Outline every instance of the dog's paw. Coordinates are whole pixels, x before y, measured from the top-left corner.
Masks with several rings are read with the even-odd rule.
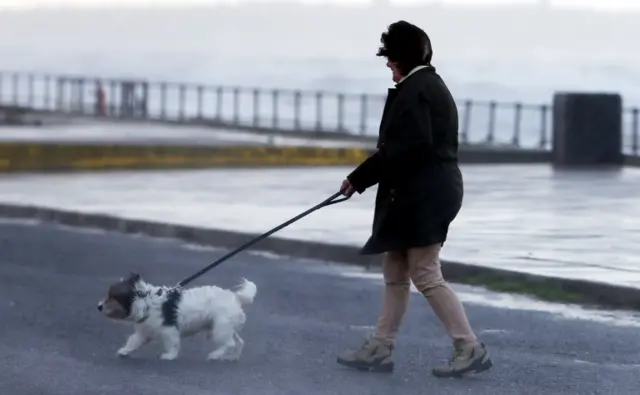
[[[123,358],[128,357],[130,353],[125,347],[121,348],[117,351],[117,356]]]
[[[240,359],[240,355],[236,354],[231,354],[223,357],[221,359],[225,361],[237,361]]]
[[[177,354],[173,353],[164,353],[160,355],[160,359],[162,360],[166,360],[168,361],[173,360],[177,358]]]
[[[207,356],[207,360],[216,361],[235,361],[239,359],[240,357],[241,356],[236,353],[224,353],[220,351],[213,351]]]
[[[212,352],[207,356],[207,360],[214,361],[221,360],[223,359],[223,355],[215,351],[213,352]]]

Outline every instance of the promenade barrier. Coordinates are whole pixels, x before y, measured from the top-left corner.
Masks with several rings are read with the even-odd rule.
[[[275,89],[233,86],[220,86],[144,80],[11,72],[0,72],[0,122],[18,124],[28,114],[27,124],[39,123],[33,114],[39,114],[43,119],[52,114],[73,117],[87,117],[112,121],[141,122],[154,122],[183,125],[206,126],[263,133],[374,142],[386,95],[340,93],[336,92]],[[553,161],[553,105],[513,102],[485,101],[457,98],[459,103],[461,156],[462,161],[489,163]],[[622,151],[625,165],[639,163],[639,108],[623,108],[622,113]],[[291,164],[291,160],[285,158],[280,162]]]

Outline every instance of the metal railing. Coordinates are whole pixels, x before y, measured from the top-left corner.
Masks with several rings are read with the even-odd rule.
[[[25,107],[50,112],[112,118],[191,123],[207,123],[231,128],[248,129],[254,128],[350,134],[358,136],[376,136],[386,95],[363,94],[359,95],[320,91],[250,88],[235,86],[215,86],[67,75],[56,75],[10,72],[0,72],[0,105]],[[459,100],[460,143],[518,148],[550,149],[552,140],[551,129],[551,104],[527,104],[516,102],[509,103],[493,101]],[[635,154],[639,151],[638,108],[625,110],[625,151]],[[103,101],[99,101],[99,92],[103,93]]]

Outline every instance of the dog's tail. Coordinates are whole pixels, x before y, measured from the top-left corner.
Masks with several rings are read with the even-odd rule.
[[[242,306],[244,305],[253,303],[255,296],[257,292],[257,287],[254,283],[250,281],[243,277],[243,281],[239,288],[235,293],[236,297]]]

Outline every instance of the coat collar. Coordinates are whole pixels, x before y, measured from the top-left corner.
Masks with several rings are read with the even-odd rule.
[[[417,66],[414,68],[396,84],[394,88],[390,88],[389,91],[395,90],[401,87],[402,84],[411,76],[417,72],[421,70],[427,69],[433,71],[436,69],[433,66],[429,64],[430,65],[423,65]]]
[[[429,67],[426,65],[421,65],[416,67],[415,67],[405,76],[401,79],[400,79],[396,85],[396,86],[402,83],[403,82],[412,75],[418,71]]]

